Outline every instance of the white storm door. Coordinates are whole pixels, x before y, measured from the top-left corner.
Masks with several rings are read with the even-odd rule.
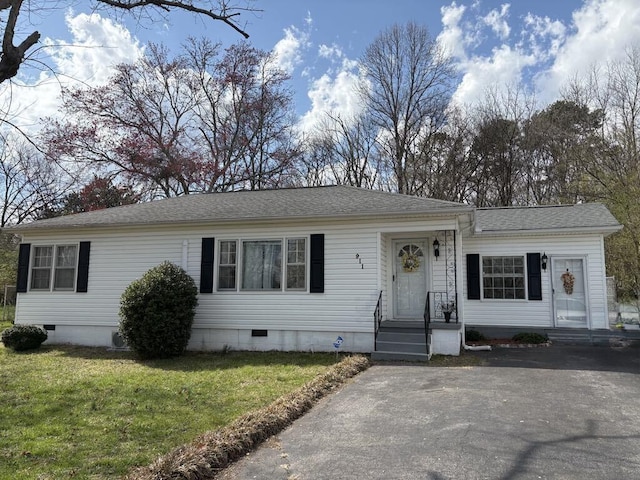
[[[584,262],[583,258],[552,258],[552,275],[555,323],[556,327],[575,328],[589,328],[588,313],[588,301],[586,293],[586,286]]]
[[[422,318],[424,310],[427,292],[426,271],[426,242],[417,240],[401,240],[394,243],[394,318],[403,319],[415,319]]]

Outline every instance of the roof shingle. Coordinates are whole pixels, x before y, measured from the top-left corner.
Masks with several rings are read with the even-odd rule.
[[[190,195],[88,212],[42,220],[9,228],[15,231],[42,229],[119,226],[176,224],[185,223],[209,223],[235,221],[268,220],[279,220],[300,218],[377,216],[466,212],[471,212],[473,208],[459,203],[344,186],[319,187],[219,193]]]
[[[476,233],[507,232],[523,232],[535,230],[592,229],[616,230],[621,227],[619,223],[604,205],[599,203],[584,203],[586,204],[520,207],[478,208],[475,213],[475,219]]]

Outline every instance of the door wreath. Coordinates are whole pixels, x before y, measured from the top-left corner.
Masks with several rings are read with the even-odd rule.
[[[575,279],[574,275],[567,269],[566,272],[561,275],[561,281],[562,279],[564,289],[567,294],[570,295],[574,292],[573,291]]]
[[[402,266],[404,272],[414,272],[420,268],[420,261],[417,255],[410,253],[404,252],[402,255]]]

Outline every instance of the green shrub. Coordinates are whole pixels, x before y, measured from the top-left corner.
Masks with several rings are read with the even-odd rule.
[[[548,341],[548,337],[546,335],[542,335],[537,333],[529,332],[522,332],[513,336],[512,339],[517,342],[531,344],[539,344],[544,343]]]
[[[15,325],[3,331],[1,335],[1,340],[5,347],[10,348],[16,351],[35,349],[39,348],[42,343],[47,339],[48,335],[44,329],[38,326],[32,325],[21,325]]]
[[[161,358],[181,355],[185,350],[191,335],[191,328],[195,314],[198,290],[192,278],[181,268],[169,262],[164,262],[150,270],[129,285],[121,296],[119,330],[127,345],[143,358]]]
[[[483,334],[476,330],[471,329],[466,331],[465,336],[466,341],[472,341],[470,342],[481,341],[486,340],[486,338]]]

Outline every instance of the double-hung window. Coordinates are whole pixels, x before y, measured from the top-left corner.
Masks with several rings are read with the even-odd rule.
[[[291,238],[287,240],[287,255],[286,278],[287,276],[286,287],[287,290],[306,290],[306,238]]]
[[[236,290],[237,266],[237,241],[233,240],[220,241],[219,250],[218,283],[218,291],[232,290]]]
[[[525,278],[524,257],[520,256],[483,256],[482,261],[483,297],[486,299],[525,299]]]
[[[33,254],[31,270],[31,281],[30,286],[31,290],[38,290],[73,291],[75,282],[77,265],[77,245],[58,245],[56,246],[35,246],[33,250]]]

